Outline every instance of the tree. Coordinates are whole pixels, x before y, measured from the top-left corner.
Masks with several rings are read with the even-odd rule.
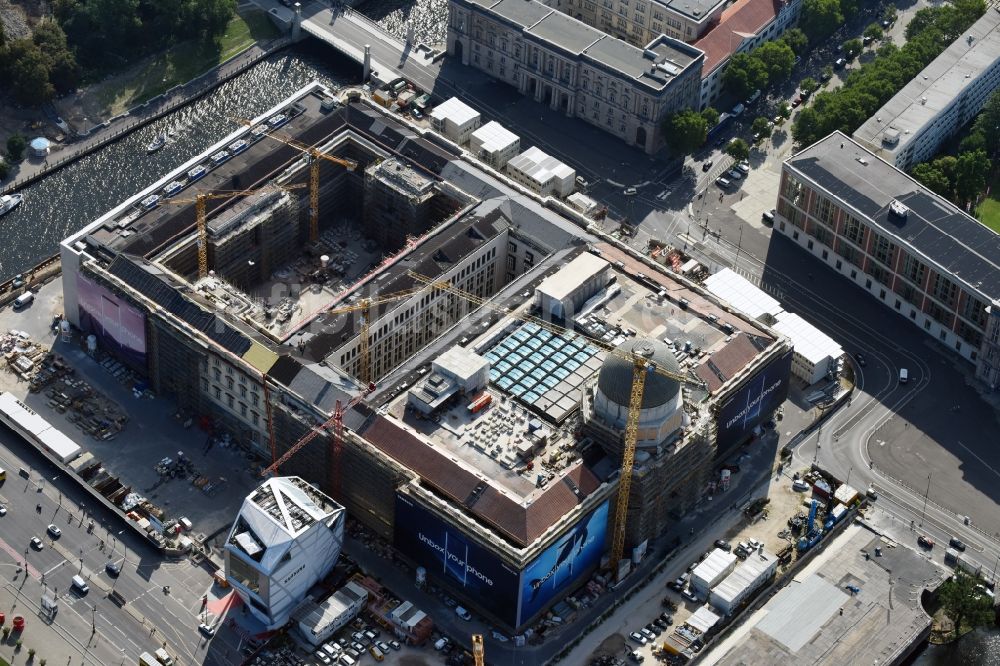
[[[841,8],[840,0],[803,0],[800,16],[799,26],[808,38],[811,43],[816,43],[832,34],[845,20]]]
[[[828,81],[832,78],[834,73],[832,65],[825,65],[822,70],[822,75],[821,77],[823,81]]]
[[[960,140],[958,151],[960,153],[971,152],[977,150],[982,150],[990,154],[991,152],[988,148],[986,136],[975,128]]]
[[[52,20],[43,20],[35,26],[32,37],[33,41],[45,57],[49,73],[49,80],[57,92],[64,93],[73,91],[79,82],[80,72],[75,57],[68,47],[66,35],[56,22]]]
[[[802,55],[807,50],[809,43],[808,37],[800,28],[792,28],[782,36],[781,41],[785,42],[793,51],[797,55]]]
[[[9,165],[6,160],[0,157],[0,182],[8,177],[10,169]]]
[[[784,119],[788,119],[791,115],[792,109],[788,103],[783,103],[777,110],[778,115]]]
[[[898,12],[896,7],[892,4],[888,4],[885,8],[882,15],[883,20],[887,21],[891,24],[895,22],[898,16]]]
[[[871,23],[864,29],[863,36],[871,39],[872,40],[881,40],[883,37],[883,31],[881,27],[878,23]]]
[[[756,117],[752,123],[751,128],[752,134],[764,137],[769,135],[771,128],[771,122],[769,118],[765,117]]]
[[[805,77],[800,81],[799,88],[806,96],[809,96],[819,88],[819,84],[812,77]]]
[[[955,575],[943,583],[938,590],[938,597],[941,607],[954,624],[957,635],[961,635],[964,626],[969,629],[992,624],[994,616],[992,605],[992,598],[977,588],[978,580],[960,570],[956,570]]]
[[[801,145],[810,145],[824,136],[821,116],[815,107],[806,107],[800,111],[791,129],[791,135],[794,141]]]
[[[27,147],[27,140],[21,133],[15,133],[8,138],[6,143],[7,153],[11,161],[16,162],[21,160]]]
[[[756,90],[763,90],[768,85],[768,74],[766,66],[759,60],[746,53],[739,53],[732,56],[723,75],[723,85],[732,95],[739,99],[744,99]]]
[[[1000,153],[1000,93],[993,93],[987,101],[973,124],[973,132],[982,135],[984,147],[990,156],[995,157]]]
[[[992,165],[985,151],[979,150],[960,154],[958,158],[955,173],[955,194],[957,201],[964,204],[973,201],[985,191],[990,170]]]
[[[674,114],[667,122],[666,130],[670,138],[669,142],[675,154],[682,155],[690,154],[703,145],[707,137],[708,124],[704,116],[693,110],[688,109]]]
[[[944,172],[934,166],[932,163],[925,162],[916,165],[913,169],[911,174],[914,178],[940,196],[950,199],[952,195],[952,184]]]
[[[749,159],[750,153],[750,147],[742,138],[735,138],[725,147],[725,152],[735,160],[739,162]]]
[[[847,58],[851,59],[860,54],[863,48],[862,40],[855,38],[843,41],[842,49]]]
[[[788,79],[795,64],[795,54],[786,42],[770,41],[762,45],[752,53],[751,57],[759,60],[767,70],[767,81],[773,84],[782,82]]]
[[[709,128],[713,127],[719,123],[720,115],[718,111],[712,107],[708,107],[701,112],[702,116],[706,121]]]

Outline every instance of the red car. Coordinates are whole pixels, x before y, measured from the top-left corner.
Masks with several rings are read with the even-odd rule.
[[[933,548],[935,544],[934,540],[932,538],[922,535],[918,536],[918,544],[922,547],[929,549]]]
[[[24,617],[19,615],[15,615],[12,622],[13,630],[16,632],[20,632],[24,630],[25,625],[25,621]]]
[[[798,107],[802,102],[802,100],[801,96],[797,96],[791,101],[791,106],[794,108]]]

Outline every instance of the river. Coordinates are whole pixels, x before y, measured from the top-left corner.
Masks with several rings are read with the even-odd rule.
[[[1000,630],[995,628],[988,630],[980,629],[966,635],[954,643],[946,645],[930,645],[909,664],[913,666],[1000,666]]]

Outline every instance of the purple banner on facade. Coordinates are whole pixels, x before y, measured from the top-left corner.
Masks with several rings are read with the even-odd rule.
[[[87,334],[94,334],[98,340],[99,347],[113,354],[123,362],[134,368],[144,371],[146,364],[146,348],[145,316],[141,311],[99,284],[81,274],[77,274],[79,317],[81,330]]]

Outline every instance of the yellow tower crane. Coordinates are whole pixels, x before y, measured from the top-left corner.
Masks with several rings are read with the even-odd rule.
[[[472,652],[475,666],[485,666],[485,660],[483,636],[480,634],[472,634]]]
[[[365,386],[361,394],[353,398],[344,406],[338,399],[332,417],[322,424],[312,428],[294,444],[280,458],[274,459],[274,451],[272,447],[272,464],[262,471],[261,476],[267,476],[277,472],[279,468],[314,438],[332,427],[333,433],[331,464],[329,468],[329,487],[334,498],[339,498],[342,477],[340,462],[343,439],[343,414],[357,404],[376,388],[368,376],[361,376]],[[356,303],[328,310],[324,313],[333,315],[360,311],[363,317],[361,335],[362,374],[367,375],[369,366],[368,353],[368,319],[371,308],[382,304],[405,299],[426,288],[419,287],[413,289],[382,296],[361,299]]]
[[[362,298],[356,303],[327,310],[326,314],[334,315],[352,312],[360,312],[361,320],[359,335],[359,358],[360,364],[359,379],[366,384],[372,381],[370,370],[370,339],[371,307],[407,298],[425,289],[425,286],[412,289],[398,292],[389,295],[366,298]]]
[[[633,375],[626,424],[621,471],[615,510],[615,527],[612,541],[611,556],[612,567],[616,567],[623,555],[630,489],[634,464],[639,421],[646,378],[649,373],[657,373],[679,382],[703,388],[705,383],[692,376],[675,372],[658,366],[655,362],[640,354],[627,352],[598,340],[586,338],[587,342],[602,349],[607,353],[619,356],[633,364]],[[417,280],[434,288],[461,297],[478,306],[486,306],[504,315],[523,321],[533,323],[555,334],[579,337],[575,332],[531,315],[511,312],[506,308],[456,287],[449,282],[431,278],[411,271],[410,275]]]
[[[304,188],[304,184],[295,184],[287,186],[277,185],[272,185],[258,189],[207,192],[198,194],[192,198],[171,198],[163,200],[164,203],[184,205],[194,203],[196,207],[196,221],[198,237],[197,243],[198,247],[198,276],[200,280],[208,276],[208,271],[207,203],[208,200],[225,199],[246,196],[273,188],[280,190],[292,190]]]
[[[340,165],[351,171],[355,170],[358,166],[358,161],[327,154],[312,146],[292,138],[272,132],[268,132],[263,135],[302,151],[307,154],[310,171],[310,216],[309,241],[314,244],[319,238],[319,170],[320,160],[325,160]],[[241,123],[249,127],[254,126],[250,120],[240,120]]]

